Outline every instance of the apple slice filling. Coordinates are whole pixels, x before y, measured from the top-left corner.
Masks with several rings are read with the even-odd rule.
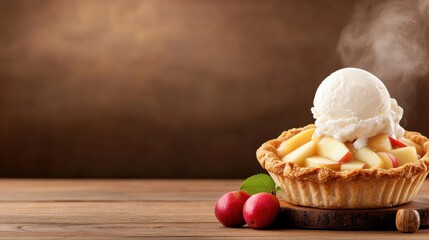
[[[314,136],[315,128],[303,131],[280,144],[276,151],[278,157],[286,162],[291,162],[301,167],[307,167],[328,168],[337,171],[348,171],[356,169],[375,168],[380,168],[389,169],[399,167],[408,163],[416,161],[425,154],[422,146],[406,138],[397,139],[392,137],[387,134],[380,134],[368,139],[367,146],[359,149],[355,149],[352,142],[342,142],[334,138],[327,136]]]

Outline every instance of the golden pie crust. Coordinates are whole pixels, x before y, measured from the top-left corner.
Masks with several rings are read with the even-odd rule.
[[[277,184],[282,190],[278,193],[278,197],[287,202],[297,205],[324,208],[353,209],[391,207],[412,201],[415,197],[427,175],[429,170],[429,140],[424,136],[416,132],[405,131],[404,137],[409,139],[423,147],[425,154],[418,161],[394,168],[388,170],[379,168],[363,169],[356,169],[349,171],[335,171],[329,168],[301,167],[291,162],[283,162],[276,154],[276,150],[280,143],[288,139],[302,131],[311,128],[315,128],[315,125],[311,124],[301,128],[291,129],[282,133],[277,139],[270,140],[262,145],[256,152],[257,158],[262,167],[267,170]]]

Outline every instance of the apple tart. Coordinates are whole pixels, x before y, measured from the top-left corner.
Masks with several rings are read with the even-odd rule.
[[[357,209],[390,207],[410,202],[414,199],[427,175],[429,170],[429,139],[416,132],[405,131],[404,138],[396,139],[385,134],[380,134],[369,139],[366,147],[355,149],[352,142],[343,143],[333,138],[313,135],[316,126],[312,124],[305,127],[293,129],[284,132],[277,138],[264,143],[257,151],[257,158],[262,167],[267,170],[281,190],[277,193],[279,198],[292,204],[311,207],[339,209]]]

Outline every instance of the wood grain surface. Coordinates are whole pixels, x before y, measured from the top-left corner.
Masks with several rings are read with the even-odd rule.
[[[396,230],[396,214],[399,209],[412,210],[416,210],[420,216],[420,220],[419,224],[421,229],[429,227],[429,198],[418,197],[410,203],[390,208],[370,209],[324,209],[296,206],[283,201],[281,203],[282,209],[280,218],[278,220],[278,224],[283,227],[291,227],[321,229],[354,230]]]
[[[379,239],[427,239],[429,229],[420,230],[415,233],[405,235],[395,231],[343,231],[282,228],[275,228],[267,230],[253,230],[246,227],[238,228],[227,228],[218,223],[213,212],[215,202],[225,192],[237,189],[241,185],[241,180],[35,180],[29,179],[25,180],[3,179],[0,183],[0,239],[59,239],[63,238],[82,239],[193,239],[283,239],[287,238],[304,239],[311,239],[315,237],[319,239],[360,239],[364,238]],[[429,183],[427,180],[419,193],[419,197],[429,197]]]

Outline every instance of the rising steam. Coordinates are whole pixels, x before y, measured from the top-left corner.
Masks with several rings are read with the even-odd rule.
[[[429,0],[412,0],[408,1],[398,0],[388,0],[386,1],[366,1],[357,6],[351,21],[342,31],[337,48],[340,57],[344,65],[358,67],[365,69],[371,72],[381,79],[387,85],[392,97],[396,98],[401,105],[409,111],[414,100],[417,81],[421,78],[429,73]]]

